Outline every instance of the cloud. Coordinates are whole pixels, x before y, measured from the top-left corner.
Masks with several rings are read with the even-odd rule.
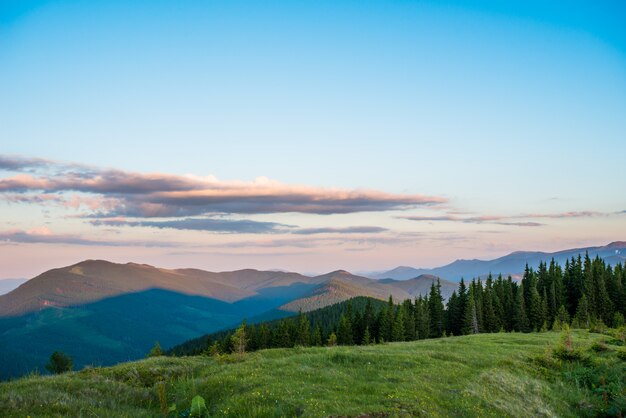
[[[56,194],[47,194],[45,193],[35,194],[6,193],[1,195],[0,194],[0,198],[6,202],[15,203],[38,204],[55,203],[64,204],[65,200],[63,197]]]
[[[380,227],[366,226],[356,226],[354,227],[332,228],[333,227],[317,228],[307,228],[299,229],[292,232],[295,234],[308,235],[329,233],[346,234],[356,234],[379,233],[388,231],[388,229]]]
[[[91,217],[111,217],[118,216],[148,218],[153,217],[187,217],[218,213],[249,214],[283,213],[292,212],[316,214],[339,214],[376,211],[401,210],[418,206],[444,204],[448,199],[434,196],[395,194],[372,190],[350,190],[291,185],[261,177],[253,181],[222,181],[212,176],[202,177],[190,175],[183,176],[159,173],[144,174],[111,169],[103,169],[75,164],[58,163],[53,161],[12,157],[2,157],[3,168],[21,173],[10,177],[0,179],[0,193],[68,193],[75,192],[94,195],[106,200],[107,204],[92,210]]]
[[[106,241],[94,240],[75,235],[63,234],[54,234],[46,227],[27,231],[21,230],[0,231],[0,243],[17,244],[60,244],[86,246],[112,246],[116,247],[129,246],[160,247],[169,247],[176,246],[175,244],[166,242],[149,242],[127,241]]]
[[[536,227],[543,226],[546,224],[530,221],[514,222],[514,220],[549,219],[560,219],[605,216],[608,214],[595,211],[571,211],[562,213],[542,214],[538,213],[514,215],[488,215],[469,217],[465,217],[453,215],[431,216],[403,216],[398,218],[414,221],[439,222],[455,222],[477,224],[491,224],[511,226],[530,227]]]
[[[552,214],[528,214],[519,216],[518,218],[551,218],[555,219],[564,218],[571,218],[588,217],[603,216],[607,214],[595,211],[571,211],[569,212],[558,213]]]
[[[15,171],[29,171],[34,170],[41,167],[46,167],[50,165],[50,161],[48,160],[37,158],[28,158],[16,156],[0,155],[0,170]]]
[[[495,224],[502,225],[514,226],[527,227],[538,227],[543,226],[546,224],[535,222],[495,222]]]
[[[291,226],[272,222],[261,222],[249,220],[216,219],[214,218],[186,218],[182,219],[159,221],[131,221],[120,219],[97,219],[90,222],[94,225],[99,226],[105,225],[112,226],[148,227],[163,229],[167,228],[181,230],[205,231],[225,233],[248,233],[253,234],[282,232],[287,228],[291,228]]]

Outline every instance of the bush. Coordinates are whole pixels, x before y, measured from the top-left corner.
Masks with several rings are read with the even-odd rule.
[[[148,359],[150,357],[157,357],[165,355],[159,343],[158,340],[147,355]]]
[[[605,341],[596,341],[591,345],[590,349],[595,352],[597,353],[602,352],[609,351],[610,349],[606,343]]]
[[[588,331],[595,333],[605,334],[608,332],[608,328],[601,319],[598,320],[593,322],[590,327]]]
[[[560,343],[552,350],[552,354],[554,358],[565,361],[580,361],[585,360],[585,356],[580,348],[574,348],[572,335],[569,327],[565,327],[564,331],[562,332],[561,339]]]
[[[71,357],[64,353],[56,351],[51,356],[48,364],[45,366],[47,370],[54,374],[60,374],[66,372],[71,371],[73,367],[73,361]]]

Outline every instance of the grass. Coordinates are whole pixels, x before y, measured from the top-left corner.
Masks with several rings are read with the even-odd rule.
[[[568,416],[610,414],[620,410],[619,400],[624,398],[624,363],[616,354],[622,349],[606,341],[608,336],[575,330],[571,339],[585,354],[585,363],[563,361],[553,354],[562,339],[559,333],[511,334],[486,334],[374,346],[314,348],[274,349],[247,354],[243,361],[237,362],[231,357],[153,358],[106,368],[94,368],[57,376],[32,376],[0,384],[0,403],[4,417],[74,416],[91,417],[161,417],[171,404],[177,404],[177,412],[167,416],[187,416],[192,397],[202,395],[212,416],[246,417],[405,416]],[[609,395],[598,392],[598,386],[584,380],[584,373],[605,374],[605,382],[612,384]],[[611,396],[617,400],[606,403]]]

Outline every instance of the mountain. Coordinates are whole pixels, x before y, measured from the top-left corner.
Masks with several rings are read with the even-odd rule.
[[[493,260],[457,260],[447,265],[431,269],[421,269],[402,266],[388,271],[372,273],[366,276],[376,279],[384,279],[389,278],[399,280],[404,280],[426,274],[430,274],[453,281],[459,281],[463,276],[467,279],[484,276],[490,273],[516,276],[522,274],[526,264],[536,269],[540,261],[550,261],[553,257],[556,262],[564,265],[567,259],[588,253],[591,258],[598,256],[613,265],[626,262],[626,241],[616,241],[604,246],[579,248],[571,249],[555,252],[540,252],[518,251]]]
[[[231,272],[215,273],[192,269],[169,270],[136,263],[118,264],[100,260],[88,260],[71,266],[50,270],[34,278],[8,294],[0,296],[0,316],[12,316],[36,311],[48,307],[66,307],[84,304],[124,294],[143,291],[156,288],[189,295],[201,296],[228,302],[232,302],[258,295],[258,290],[264,288],[289,286],[296,283],[310,281],[308,277],[295,273],[273,272],[261,272],[254,270],[243,270]]]
[[[28,280],[26,279],[0,279],[0,295],[6,294],[7,293],[15,289]]]
[[[447,300],[454,291],[458,289],[458,285],[456,283],[441,279],[433,275],[427,274],[423,274],[408,280],[384,279],[379,280],[380,283],[383,283],[403,290],[413,297],[420,296],[418,295],[426,296],[430,291],[431,285],[439,279],[441,287],[441,292],[444,299]]]
[[[8,360],[0,363],[0,378],[20,375],[35,368],[42,368],[51,352],[58,350],[72,354],[77,368],[86,365],[106,365],[143,356],[156,341],[168,347],[201,335],[234,326],[246,318],[269,320],[290,315],[300,310],[307,311],[324,307],[358,296],[367,296],[385,300],[391,295],[397,300],[403,300],[423,292],[426,286],[406,287],[406,283],[383,282],[340,271],[312,277],[290,272],[245,269],[231,272],[211,272],[195,269],[164,269],[137,263],[118,264],[102,260],[88,260],[73,265],[47,271],[0,297],[0,353]],[[442,281],[442,292],[446,295],[452,283]]]

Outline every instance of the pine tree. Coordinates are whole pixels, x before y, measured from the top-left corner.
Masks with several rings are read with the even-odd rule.
[[[354,344],[352,331],[352,326],[346,314],[342,314],[339,323],[337,333],[337,340],[338,344],[343,345],[350,345]]]
[[[147,355],[147,357],[156,357],[163,356],[164,354],[159,342],[157,341],[151,349]]]
[[[273,347],[280,347],[284,348],[293,347],[293,342],[290,331],[289,322],[286,320],[281,320],[274,335],[276,340],[273,343]]]
[[[437,284],[432,283],[428,302],[428,308],[430,320],[430,337],[440,337],[443,332],[444,309],[443,300],[441,293],[440,279],[437,279]]]
[[[493,304],[492,279],[490,274],[487,280],[483,295],[483,330],[486,332],[497,332],[499,329],[499,322],[496,316]]]
[[[400,308],[397,313],[392,326],[392,332],[391,341],[404,341],[405,334],[404,323],[404,310]]]
[[[468,297],[467,290],[463,277],[459,283],[458,300],[458,305],[457,310],[454,316],[454,325],[452,331],[455,335],[461,335],[464,325],[464,316],[467,304],[468,304]]]
[[[470,289],[468,297],[468,302],[464,315],[464,325],[462,331],[464,335],[471,334],[475,334],[480,332],[477,316],[477,312],[474,297],[474,293],[472,289]]]
[[[245,353],[247,341],[246,338],[246,323],[245,320],[232,336],[231,339],[233,351],[237,356],[240,362],[242,360]]]
[[[556,331],[558,331],[562,329],[565,325],[569,325],[569,315],[567,311],[564,306],[565,305],[561,305],[557,311],[554,319],[552,329]]]
[[[430,322],[428,304],[428,299],[424,298],[420,295],[416,301],[415,308],[416,323],[417,337],[420,339],[425,339],[429,337],[430,333]]]
[[[321,346],[322,344],[322,336],[321,327],[318,325],[316,325],[312,334],[311,339],[311,345],[314,346]]]
[[[310,346],[310,337],[311,333],[310,328],[310,324],[308,319],[300,310],[298,317],[298,325],[299,323],[298,330],[296,340],[296,345],[306,346]]]
[[[523,332],[529,332],[529,327],[528,318],[526,313],[524,293],[524,288],[522,283],[517,289],[515,293],[515,302],[513,305],[512,328],[513,330]]]
[[[458,297],[456,291],[454,291],[448,300],[446,307],[444,323],[444,329],[449,333],[454,333],[456,328],[456,322],[458,314],[459,306],[459,302]]]
[[[257,337],[258,342],[257,344],[259,349],[262,349],[269,348],[271,344],[271,336],[269,328],[267,324],[266,323],[262,323],[259,328],[258,333],[258,339]]]
[[[389,297],[388,304],[386,312],[387,316],[385,324],[384,337],[385,341],[392,341],[392,329],[395,318],[396,308],[393,301],[391,294]]]
[[[371,339],[369,329],[369,327],[366,327],[364,333],[362,341],[363,346],[364,345],[368,345],[371,343]]]
[[[590,328],[590,322],[589,307],[586,294],[583,295],[578,303],[577,310],[575,317],[575,322],[578,327],[586,328]]]
[[[414,307],[410,299],[406,299],[402,305],[404,324],[404,341],[413,341],[417,339],[416,334],[416,327],[415,320]]]
[[[337,337],[335,333],[333,332],[331,332],[327,341],[327,346],[332,347],[337,345]]]
[[[528,313],[531,330],[532,329],[536,331],[540,329],[543,324],[544,320],[542,304],[541,298],[535,286],[530,284],[531,287],[530,291]]]

